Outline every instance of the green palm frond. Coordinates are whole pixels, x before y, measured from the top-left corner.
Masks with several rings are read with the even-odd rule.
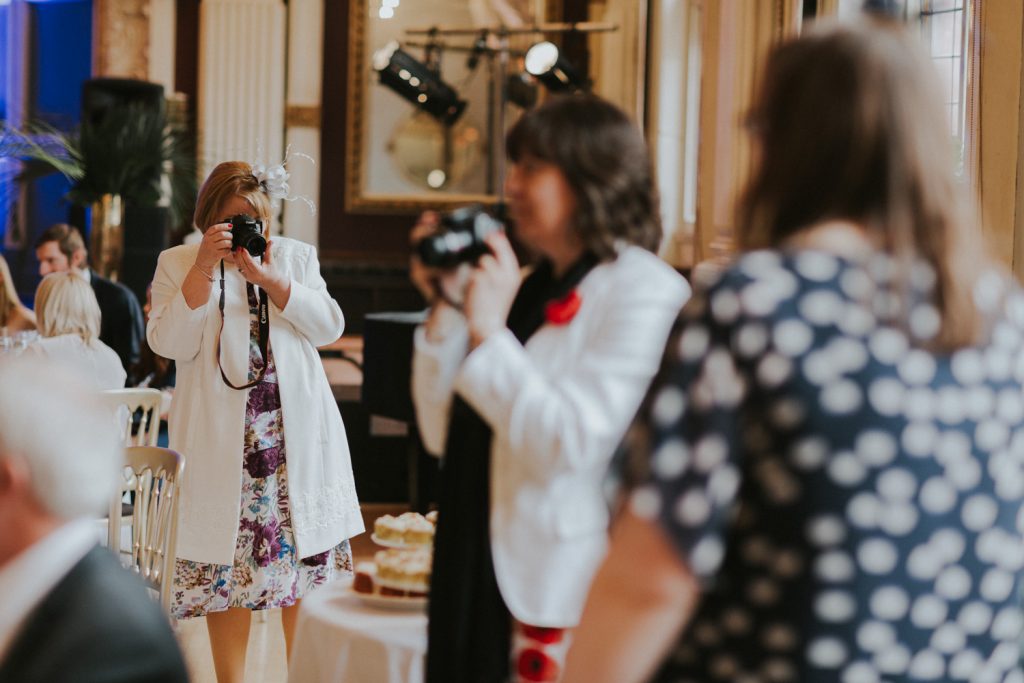
[[[19,181],[47,175],[54,172],[60,173],[72,183],[79,181],[84,175],[81,154],[74,140],[59,131],[44,124],[35,124],[25,132],[0,123],[0,158],[11,158],[20,159],[23,164],[22,170],[15,178]]]
[[[161,200],[161,178],[166,172],[171,184],[171,217],[175,226],[190,211],[197,187],[194,148],[184,132],[168,125],[164,111],[136,105],[107,110],[99,121],[86,120],[75,134],[67,134],[37,123],[25,132],[8,127],[0,128],[0,158],[13,157],[22,162],[18,180],[28,180],[54,172],[63,174],[73,185],[67,197],[74,204],[89,205],[106,194],[118,194],[127,202],[140,206],[154,206]]]

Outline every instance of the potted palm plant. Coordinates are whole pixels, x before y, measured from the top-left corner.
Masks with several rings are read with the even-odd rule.
[[[73,186],[66,197],[71,203],[92,209],[90,247],[92,266],[100,275],[117,279],[124,250],[124,204],[148,208],[166,202],[172,224],[177,225],[190,209],[196,193],[195,155],[191,141],[180,128],[169,126],[165,111],[132,103],[107,110],[99,120],[86,119],[76,132],[67,133],[39,124],[20,130],[9,127],[0,128],[0,157],[15,157],[23,163],[18,180],[30,180],[51,173],[62,173]]]

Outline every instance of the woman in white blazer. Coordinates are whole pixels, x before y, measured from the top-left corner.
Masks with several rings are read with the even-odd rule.
[[[245,162],[224,162],[211,171],[198,196],[194,223],[205,231],[201,243],[174,247],[159,257],[146,336],[153,351],[177,362],[177,385],[169,416],[169,446],[185,456],[173,608],[178,618],[206,615],[218,681],[242,680],[250,610],[282,607],[286,644],[290,648],[299,598],[315,587],[352,571],[348,539],[363,531],[344,427],[316,349],[339,338],[345,324],[340,308],[327,291],[313,247],[281,236],[267,243],[262,259],[254,258],[245,248],[232,249],[232,217],[245,213],[269,226],[271,185]],[[261,341],[263,320],[269,325],[268,342]]]
[[[36,291],[34,302],[40,336],[26,351],[26,355],[42,357],[48,363],[56,363],[73,369],[98,390],[118,389],[125,387],[126,373],[116,353],[99,339],[101,312],[94,293],[87,279],[73,271],[49,274],[40,283]]]
[[[429,683],[510,680],[554,680],[568,642],[565,630],[577,625],[589,583],[605,551],[608,516],[601,492],[603,474],[655,371],[672,321],[690,293],[685,280],[653,254],[662,236],[649,159],[641,133],[620,110],[592,95],[557,99],[524,115],[508,135],[507,149],[511,162],[505,187],[516,239],[539,258],[537,267],[522,281],[519,264],[503,232],[487,238],[492,253],[478,260],[460,297],[452,273],[430,270],[414,258],[412,278],[433,306],[427,323],[416,332],[413,389],[419,427],[428,451],[444,455],[431,594],[427,679]],[[418,240],[436,229],[437,217],[426,215],[413,233]],[[462,298],[461,311],[450,303]]]

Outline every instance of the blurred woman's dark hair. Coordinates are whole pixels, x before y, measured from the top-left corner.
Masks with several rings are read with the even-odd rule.
[[[937,350],[952,350],[975,342],[983,327],[973,299],[973,287],[982,269],[990,265],[976,218],[963,186],[955,179],[952,138],[934,66],[903,28],[891,21],[866,20],[813,26],[798,39],[781,45],[772,52],[749,121],[758,146],[755,169],[739,205],[737,238],[742,249],[777,248],[798,232],[827,220],[851,221],[865,228],[870,238],[905,266],[920,258],[932,266],[937,276],[935,304],[943,322],[931,345]],[[908,310],[906,281],[895,284],[904,311]]]
[[[573,226],[588,249],[602,259],[615,258],[616,242],[622,241],[657,252],[662,233],[658,201],[649,154],[641,132],[625,113],[607,101],[589,93],[557,97],[524,114],[507,134],[506,145],[507,155],[514,163],[528,157],[556,165],[566,178],[575,196],[577,209]]]

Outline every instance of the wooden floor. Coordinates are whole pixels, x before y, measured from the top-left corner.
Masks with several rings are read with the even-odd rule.
[[[276,609],[257,612],[253,614],[246,665],[246,683],[284,683],[287,679],[287,668],[280,610]],[[213,665],[205,617],[178,621],[178,634],[190,673],[192,683],[217,683]],[[366,528],[372,530],[373,520],[384,514],[397,514],[407,510],[407,506],[383,504],[363,504],[362,509]],[[369,531],[351,540],[355,560],[369,559],[378,548],[371,542]]]

